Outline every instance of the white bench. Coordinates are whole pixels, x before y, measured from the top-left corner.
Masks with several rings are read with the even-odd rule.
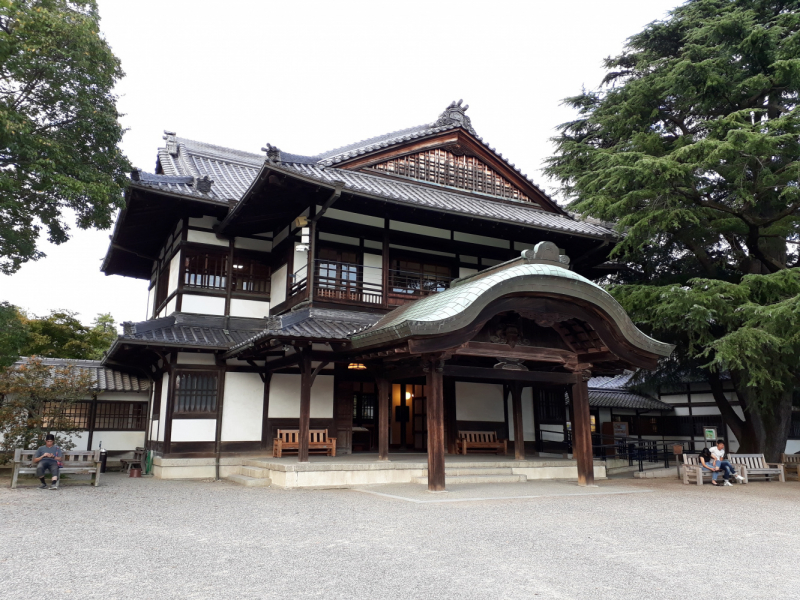
[[[100,449],[93,451],[63,451],[63,467],[59,468],[59,473],[93,474],[92,482],[95,487],[99,485],[100,471]],[[31,450],[15,449],[11,488],[16,489],[19,474],[35,474],[38,466],[32,462],[37,450]]]
[[[800,480],[800,454],[786,454],[782,454],[781,462],[783,465],[785,473],[788,472],[795,471],[798,477],[798,480]]]
[[[741,473],[744,478],[745,483],[749,482],[749,478],[754,476],[763,477],[768,481],[777,476],[781,482],[785,482],[785,473],[783,464],[779,463],[771,463],[765,462],[764,454],[730,454],[730,461]]]

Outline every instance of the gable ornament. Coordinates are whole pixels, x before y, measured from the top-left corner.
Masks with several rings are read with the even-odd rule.
[[[477,136],[476,132],[472,126],[470,118],[465,113],[469,105],[462,106],[463,99],[456,102],[452,102],[440,115],[433,125],[433,127],[453,126],[453,125],[462,127],[471,133]]]

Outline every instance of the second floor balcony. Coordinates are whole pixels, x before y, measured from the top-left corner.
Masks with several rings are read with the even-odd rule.
[[[453,278],[437,273],[385,269],[357,264],[316,259],[313,263],[313,294],[309,298],[308,293],[309,284],[308,267],[305,265],[293,273],[290,294],[291,298],[306,297],[315,301],[393,309],[407,303],[448,289]]]

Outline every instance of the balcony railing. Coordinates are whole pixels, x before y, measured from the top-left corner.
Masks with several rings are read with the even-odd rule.
[[[364,304],[389,308],[394,308],[426,296],[443,291],[449,287],[453,278],[430,273],[395,270],[388,270],[385,279],[382,268],[349,263],[344,263],[318,259],[314,261],[314,299],[349,304]],[[304,265],[293,274],[290,295],[305,294],[307,289],[307,267]]]

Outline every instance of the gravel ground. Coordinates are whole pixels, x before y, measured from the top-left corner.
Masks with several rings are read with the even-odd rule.
[[[764,598],[797,598],[800,593],[798,510],[800,483],[760,483],[724,488],[685,486],[674,480],[608,480],[588,490],[563,482],[530,482],[525,484],[454,486],[447,494],[428,494],[421,485],[368,486],[357,490],[286,490],[242,487],[226,482],[181,482],[130,478],[110,473],[98,489],[71,481],[56,492],[25,488],[9,490],[9,479],[0,479],[0,597],[4,600],[36,597],[57,598],[360,598],[488,598],[673,599],[677,597]]]

